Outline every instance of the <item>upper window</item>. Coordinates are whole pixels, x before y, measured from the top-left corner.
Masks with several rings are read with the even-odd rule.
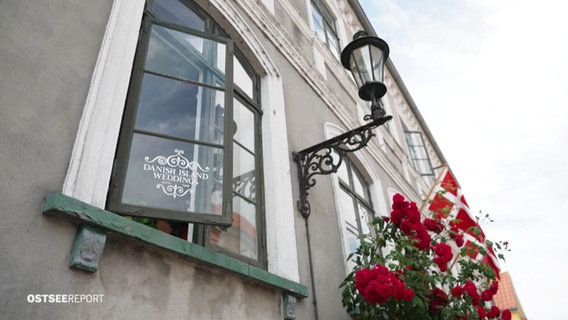
[[[434,173],[429,156],[427,152],[423,137],[421,132],[413,131],[405,131],[405,137],[406,143],[408,147],[410,156],[413,166],[420,175],[427,176],[434,176]]]
[[[342,233],[343,235],[344,245],[346,256],[354,252],[359,247],[361,236],[371,233],[370,225],[374,216],[374,212],[370,198],[369,187],[362,175],[355,167],[353,163],[346,156],[337,173],[340,185],[339,200],[338,198],[343,228]],[[348,262],[348,270],[354,266],[352,262]]]
[[[311,0],[312,19],[314,31],[319,39],[323,42],[327,44],[332,53],[338,58],[340,54],[340,46],[336,28],[335,25],[335,19],[327,7],[322,0]]]

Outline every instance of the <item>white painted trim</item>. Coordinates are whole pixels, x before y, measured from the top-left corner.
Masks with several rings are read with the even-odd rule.
[[[113,4],[101,47],[91,81],[90,87],[79,126],[68,170],[63,187],[63,193],[72,197],[88,203],[100,208],[104,208],[114,159],[114,154],[131,73],[145,1],[141,0],[115,0]]]
[[[265,202],[268,263],[268,270],[272,273],[299,282],[298,258],[296,241],[295,218],[295,211],[291,181],[297,181],[296,177],[291,177],[289,147],[288,147],[283,88],[281,78],[273,77],[266,77],[262,79],[262,99],[264,108],[263,123],[263,155],[265,186]]]

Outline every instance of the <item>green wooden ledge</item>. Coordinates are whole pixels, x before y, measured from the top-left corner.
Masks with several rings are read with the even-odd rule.
[[[128,219],[108,211],[93,206],[60,193],[51,193],[45,199],[42,211],[45,215],[63,218],[78,224],[86,224],[97,227],[106,231],[112,231],[182,255],[199,262],[228,271],[280,290],[299,298],[304,298],[308,296],[308,290],[305,285],[289,280],[237,259],[219,253],[201,246],[191,243]]]

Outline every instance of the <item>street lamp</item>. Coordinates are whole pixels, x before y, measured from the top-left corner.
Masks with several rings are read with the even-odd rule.
[[[383,83],[384,65],[389,53],[389,48],[386,42],[379,38],[369,35],[363,31],[359,31],[354,36],[354,40],[346,46],[341,55],[342,66],[351,71],[359,89],[359,98],[371,102],[371,114],[365,116],[364,120],[371,120],[367,124],[320,143],[308,148],[293,153],[293,159],[297,164],[300,192],[300,199],[298,203],[298,208],[307,222],[309,216],[311,212],[310,205],[307,199],[309,189],[316,184],[315,175],[327,175],[336,172],[342,163],[343,157],[346,153],[354,152],[366,146],[374,135],[372,130],[393,118],[387,115],[379,102],[386,92],[386,87]]]
[[[342,66],[351,71],[359,89],[359,97],[366,101],[371,101],[371,115],[364,118],[364,120],[375,120],[385,116],[385,112],[381,106],[379,100],[383,97],[387,90],[383,82],[384,74],[384,63],[388,57],[389,53],[389,47],[385,41],[377,37],[370,36],[364,31],[358,31],[353,38],[354,40],[346,46],[341,55]]]

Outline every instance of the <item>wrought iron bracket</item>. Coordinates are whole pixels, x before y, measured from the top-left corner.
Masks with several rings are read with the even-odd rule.
[[[298,203],[298,209],[306,220],[311,212],[311,208],[308,199],[309,191],[316,183],[314,175],[328,175],[336,172],[342,163],[344,155],[364,148],[375,134],[371,130],[382,125],[393,118],[390,116],[385,116],[377,119],[367,124],[315,145],[292,154],[293,158],[297,165],[300,197]]]

